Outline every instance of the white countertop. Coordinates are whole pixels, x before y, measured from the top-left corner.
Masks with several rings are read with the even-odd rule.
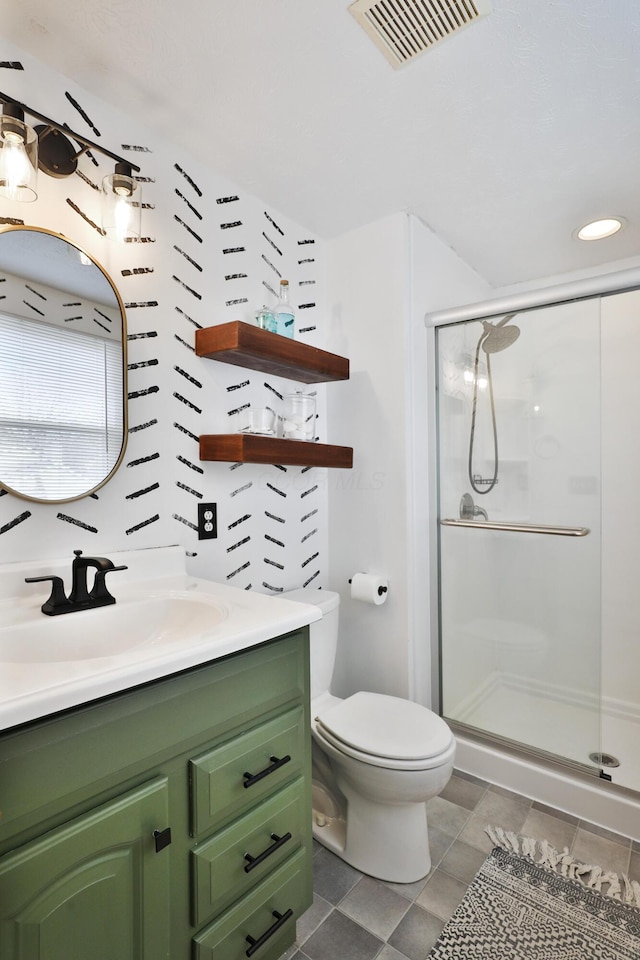
[[[68,594],[70,588],[72,556],[63,560],[0,565],[0,731],[245,650],[322,618],[319,607],[243,590],[185,574],[184,548],[166,547],[107,555],[115,565],[126,564],[129,570],[109,573],[106,584],[117,600],[114,605],[50,617],[39,610],[49,594],[49,583],[24,584],[24,577],[57,574],[63,577]]]

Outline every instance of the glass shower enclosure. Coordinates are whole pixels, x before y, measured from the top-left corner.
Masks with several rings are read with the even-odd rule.
[[[600,300],[596,298],[437,327],[436,333],[439,500],[439,570],[442,715],[455,725],[539,754],[558,758],[597,773],[600,750],[601,537],[600,476]]]

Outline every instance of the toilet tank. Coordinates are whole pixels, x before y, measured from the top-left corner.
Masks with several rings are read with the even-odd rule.
[[[325,590],[299,589],[280,594],[283,598],[298,602],[313,604],[322,610],[322,619],[310,624],[310,668],[311,700],[330,690],[337,648],[340,594]]]

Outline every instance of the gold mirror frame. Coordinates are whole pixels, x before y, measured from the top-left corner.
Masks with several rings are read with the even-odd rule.
[[[0,476],[0,488],[21,499],[33,502],[48,504],[61,504],[75,501],[91,495],[103,487],[113,476],[121,464],[125,454],[128,437],[128,410],[127,398],[128,394],[127,377],[127,330],[124,304],[117,288],[111,277],[94,256],[78,244],[59,233],[40,227],[24,225],[0,225],[0,246],[3,235],[19,231],[40,234],[53,238],[78,251],[78,258],[82,255],[89,260],[107,282],[115,298],[114,311],[117,305],[120,314],[121,332],[122,411],[122,441],[119,455],[106,476],[89,489],[69,496],[58,498],[45,498],[28,495],[6,484]],[[44,280],[39,281],[30,274],[24,281],[34,283],[41,282],[47,286],[53,286]],[[69,291],[71,296],[78,297],[76,293]],[[2,312],[2,301],[0,301],[0,312]]]

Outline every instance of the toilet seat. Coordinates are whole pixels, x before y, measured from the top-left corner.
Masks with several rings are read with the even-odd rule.
[[[361,692],[321,710],[315,719],[314,727],[317,736],[345,754],[375,766],[401,770],[426,770],[446,762],[448,754],[455,746],[453,735],[444,721],[426,707],[400,698],[366,692]]]

